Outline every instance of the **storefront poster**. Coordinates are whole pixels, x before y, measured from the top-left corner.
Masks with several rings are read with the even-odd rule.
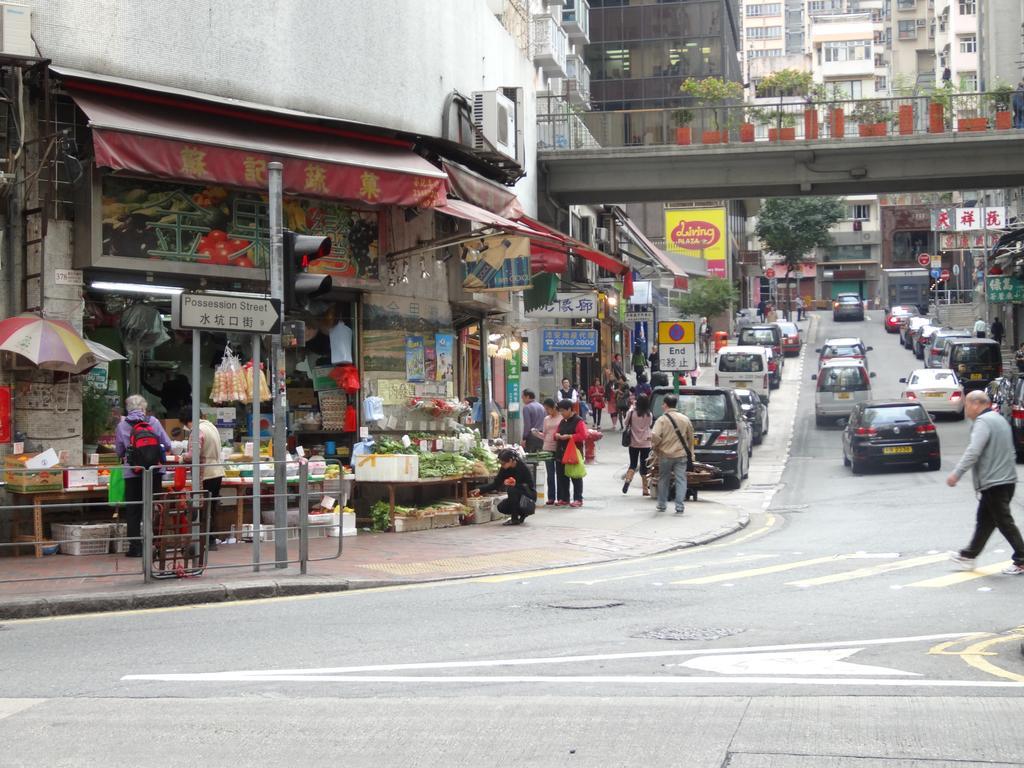
[[[581,319],[594,318],[598,316],[598,304],[596,292],[580,291],[558,292],[555,301],[545,306],[526,311],[527,317],[543,317],[573,319]]]
[[[197,186],[105,176],[102,182],[102,256],[140,259],[140,269],[153,270],[155,261],[265,270],[269,263],[268,213],[266,200],[258,193],[232,190],[222,186]],[[322,200],[290,197],[284,199],[284,226],[294,232],[329,236],[332,241],[331,255],[311,262],[309,272],[326,274],[347,285],[379,284],[378,255],[378,218],[375,212],[356,211],[340,204]]]
[[[544,377],[555,376],[555,360],[554,355],[546,354],[543,354],[539,356],[540,377]]]
[[[520,351],[516,351],[511,359],[506,361],[505,367],[506,385],[506,401],[509,418],[518,418],[521,405],[521,377],[522,365]]]
[[[422,336],[406,336],[405,344],[406,360],[406,375],[407,381],[414,382],[421,382],[425,381],[425,359],[424,340]]]
[[[528,238],[515,236],[497,236],[466,244],[468,254],[463,261],[463,286],[466,291],[474,292],[524,290],[532,285],[532,276],[530,264],[530,242]],[[477,251],[477,255],[472,255],[472,251]]]
[[[665,236],[666,248],[669,252],[705,259],[709,275],[726,277],[727,242],[726,233],[726,213],[724,207],[700,209],[674,209],[665,211]]]
[[[989,301],[993,303],[1024,303],[1024,283],[1014,277],[990,275],[986,280],[986,290]]]
[[[543,329],[542,336],[542,351],[547,352],[565,352],[583,354],[596,353],[598,349],[598,331],[591,329]]]
[[[454,335],[444,334],[435,334],[436,374],[436,378],[441,381],[454,381],[454,360],[453,356],[454,342]]]

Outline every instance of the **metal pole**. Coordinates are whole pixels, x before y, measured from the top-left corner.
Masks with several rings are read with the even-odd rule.
[[[259,334],[253,335],[252,350],[252,384],[253,388],[252,401],[251,431],[253,435],[253,481],[252,504],[253,546],[252,559],[255,572],[259,572],[261,536],[261,485],[260,452],[260,369],[261,338]]]
[[[299,551],[300,573],[305,576],[307,572],[308,550],[308,504],[309,500],[308,477],[308,465],[301,462],[299,470],[299,514],[298,518],[299,530]],[[339,537],[342,530],[339,529]]]
[[[153,472],[148,469],[142,469],[142,561],[144,582],[152,582],[153,538]]]
[[[274,465],[275,562],[275,568],[285,568],[288,559],[286,538],[288,492],[287,475],[287,433],[286,426],[287,400],[285,380],[285,354],[282,346],[281,333],[271,335],[271,355],[268,367],[271,371],[270,382],[272,398],[272,442]],[[283,165],[278,162],[270,162],[268,166],[268,192],[270,251],[270,287],[271,297],[282,301],[282,320],[286,310],[284,302],[283,195]]]
[[[481,395],[480,399],[482,416],[481,437],[485,439],[490,438],[489,417],[489,408],[491,377],[491,360],[487,351],[489,332],[486,317],[482,317],[480,324],[481,385]]]
[[[192,427],[190,435],[191,463],[191,487],[192,509],[197,510],[201,509],[202,499],[201,461],[200,422],[201,415],[198,395],[193,394],[191,407]],[[200,391],[201,362],[200,357],[200,331],[192,330],[192,371],[193,393]],[[202,515],[196,515],[200,526],[200,535],[203,531]]]

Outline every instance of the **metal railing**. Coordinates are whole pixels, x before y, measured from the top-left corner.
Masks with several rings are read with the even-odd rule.
[[[709,107],[581,112],[560,108],[538,116],[538,148],[545,151],[676,145],[702,146],[735,143],[838,140],[892,138],[940,134],[1013,130],[1013,119],[1007,95],[988,92],[860,99],[841,99],[811,103],[794,99],[759,99],[754,103]]]
[[[7,521],[12,531],[11,541],[0,543],[0,583],[141,576],[146,581],[162,578],[198,576],[207,570],[297,566],[306,575],[308,563],[339,558],[343,551],[343,514],[337,516],[337,530],[332,534],[333,516],[325,523],[311,524],[309,514],[328,496],[345,505],[349,480],[345,480],[340,463],[332,459],[324,463],[338,467],[338,475],[310,481],[307,465],[287,461],[291,476],[284,490],[273,485],[274,461],[260,461],[261,478],[225,477],[217,494],[190,486],[188,466],[164,467],[169,472],[141,471],[141,497],[126,493],[127,498],[110,501],[109,483],[64,488],[65,477],[98,472],[97,467],[56,467],[44,474],[25,468],[6,467],[7,489],[17,503],[0,506],[0,521]],[[218,539],[228,540],[233,535],[237,541],[251,540],[251,562],[211,562],[209,544]],[[318,557],[309,557],[309,539],[312,532],[337,538],[337,545]],[[235,519],[228,529],[214,528],[211,513],[218,505],[235,506]],[[81,556],[81,569],[62,564],[55,570],[44,555],[57,548],[63,553]],[[13,575],[18,560],[6,555],[21,555],[27,547],[40,565],[28,575]],[[263,543],[281,541],[285,537],[287,557],[264,560]],[[289,510],[284,527],[263,521],[274,520],[275,500],[283,497]],[[134,550],[140,554],[140,568],[131,567],[133,560],[115,556]],[[139,527],[138,535],[128,535],[129,528]],[[30,525],[32,533],[22,533]]]

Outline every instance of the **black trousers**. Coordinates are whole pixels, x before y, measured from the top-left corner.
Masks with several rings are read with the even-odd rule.
[[[498,510],[503,514],[510,516],[514,522],[522,522],[529,514],[523,514],[520,508],[520,500],[523,494],[514,488],[512,488],[505,499],[498,503]]]
[[[638,470],[640,475],[644,478],[648,473],[648,459],[652,448],[639,448],[629,447],[629,469],[634,471]]]
[[[138,475],[137,477],[124,477],[125,495],[124,519],[127,527],[127,536],[129,540],[129,545],[132,549],[141,548],[141,529],[142,507],[142,476]]]
[[[572,485],[574,501],[582,501],[583,478],[570,478],[565,475],[565,465],[560,462],[556,462],[556,469],[558,501],[563,502],[569,502],[570,498],[569,494],[570,480]]]
[[[1024,540],[1013,519],[1010,509],[1010,502],[1014,494],[1015,484],[1005,484],[982,490],[977,510],[976,527],[970,544],[960,552],[961,556],[973,559],[980,554],[994,530],[998,529],[1013,549],[1013,562],[1017,565],[1024,565]]]
[[[208,535],[215,530],[215,526],[214,519],[221,490],[223,477],[211,478],[202,481],[203,490],[209,495],[209,500],[206,507],[206,520],[200,522],[203,532]],[[207,545],[214,543],[216,536],[212,535]]]

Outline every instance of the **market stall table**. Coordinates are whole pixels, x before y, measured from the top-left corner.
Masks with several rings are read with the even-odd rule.
[[[428,486],[449,486],[455,489],[456,496],[462,499],[463,503],[468,503],[469,495],[469,487],[471,483],[484,483],[489,482],[494,478],[487,476],[457,476],[459,477],[421,478],[414,481],[382,481],[360,480],[360,485],[386,485],[388,491],[389,513],[389,519],[392,526],[394,525],[396,502],[396,489],[401,488],[413,487],[418,488]]]
[[[10,488],[7,489],[14,499],[14,506],[32,507],[32,535],[20,534],[20,522],[17,518],[20,510],[14,510],[12,517],[13,536],[12,541],[17,544],[34,544],[35,557],[42,558],[44,511],[52,511],[55,507],[44,507],[44,505],[56,502],[62,508],[95,501],[108,501],[109,488],[105,485],[88,486],[42,491],[17,491]],[[15,556],[20,556],[20,547],[15,547]]]

